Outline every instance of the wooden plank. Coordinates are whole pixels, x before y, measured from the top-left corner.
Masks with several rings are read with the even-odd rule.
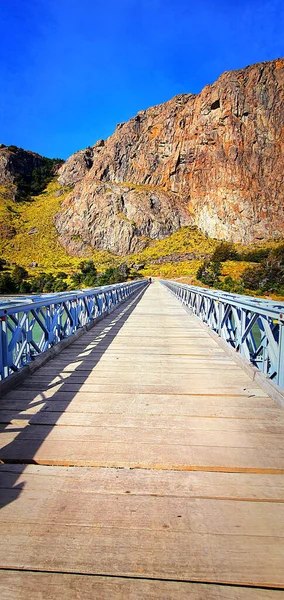
[[[124,600],[128,599],[135,600],[151,600],[155,598],[171,600],[283,600],[284,592],[277,590],[270,590],[212,585],[181,582],[153,581],[138,579],[126,579],[84,575],[33,572],[23,571],[10,571],[2,570],[0,574],[0,588],[2,600],[25,600],[30,597],[34,600],[58,600],[58,597],[62,600],[89,600],[94,597],[103,600]]]
[[[74,360],[79,359],[90,359],[97,356],[102,356],[102,354],[107,354],[111,356],[147,356],[152,355],[152,357],[163,356],[187,357],[192,355],[199,356],[203,356],[207,353],[210,355],[220,355],[225,352],[221,348],[217,347],[208,348],[207,346],[199,347],[193,344],[191,348],[187,345],[182,348],[178,344],[174,347],[168,348],[163,345],[158,348],[148,348],[146,344],[143,348],[138,345],[130,349],[126,347],[116,348],[110,346],[107,348],[98,347],[90,352],[82,350],[83,351],[78,353],[72,344],[69,350],[62,351],[61,359],[65,359],[67,357]]]
[[[92,357],[78,358],[78,355],[72,356],[68,354],[66,350],[61,352],[57,357],[52,359],[50,363],[51,366],[58,365],[65,365],[70,363],[77,364],[95,365],[98,361],[108,363],[117,361],[122,362],[139,364],[143,361],[143,364],[148,364],[153,362],[153,354],[149,351],[148,353],[140,355],[126,355],[111,351],[111,345],[107,351],[108,352],[102,353],[94,351]],[[215,348],[202,351],[193,351],[184,355],[177,355],[165,354],[155,355],[155,364],[169,364],[173,365],[184,364],[189,364],[193,361],[204,362],[208,361],[223,362],[227,362],[231,360],[229,356],[225,354],[221,348],[217,347],[217,349]]]
[[[284,553],[284,502],[250,501],[214,498],[214,478],[211,498],[168,496],[159,495],[159,488],[156,486],[156,495],[131,493],[127,490],[120,494],[98,492],[81,481],[80,500],[78,504],[78,490],[70,489],[66,484],[57,490],[50,486],[45,489],[39,485],[41,479],[37,478],[38,486],[30,490],[28,485],[22,487],[19,495],[19,488],[2,487],[1,494],[2,508],[0,514],[1,531],[4,523],[22,524],[45,524],[55,531],[57,527],[83,527],[97,529],[113,528],[114,529],[150,531],[156,532],[157,536],[166,529],[171,533],[181,533],[190,537],[192,533],[200,535],[234,537],[247,536],[253,544],[253,538],[277,537],[281,539]],[[3,483],[8,482],[8,478],[2,475]]]
[[[272,422],[279,423],[279,412],[276,406],[272,404],[268,408],[256,399],[249,410],[246,404],[246,398],[241,402],[236,398],[226,396],[220,397],[219,403],[212,397],[201,397],[201,402],[195,395],[181,398],[169,397],[168,403],[159,401],[153,396],[145,395],[140,399],[129,396],[129,404],[125,403],[119,394],[109,395],[78,393],[74,394],[61,392],[47,399],[39,395],[29,401],[21,400],[10,400],[2,403],[3,409],[12,410],[16,414],[34,415],[42,410],[44,412],[73,413],[110,414],[120,414],[143,417],[156,416],[166,416],[190,418],[202,417],[215,418],[224,418],[260,421],[268,419]],[[228,406],[225,405],[228,399]]]
[[[0,410],[0,423],[4,424],[21,425],[28,423],[34,425],[43,425],[95,427],[126,427],[163,429],[192,431],[190,430],[201,430],[206,436],[207,431],[229,431],[274,433],[283,436],[284,432],[284,421],[279,419],[246,419],[222,417],[199,417],[180,415],[155,415],[128,413],[104,413],[60,411],[52,411],[52,405],[49,410],[43,410],[39,407],[38,413],[23,413],[18,411],[8,410]]]
[[[93,362],[88,366],[83,364],[76,367],[68,365],[61,369],[49,366],[41,368],[41,372],[44,377],[52,379],[56,376],[62,375],[67,376],[74,376],[87,377],[92,374],[94,376],[103,376],[107,375],[116,377],[120,374],[125,373],[125,369],[128,363],[119,361],[117,363],[109,361],[101,362],[94,366]],[[145,363],[135,364],[135,372],[141,374],[146,375],[151,372],[156,375],[164,375],[166,369],[168,375],[178,376],[185,375],[202,375],[205,371],[214,374],[223,362],[218,361],[207,363],[203,362],[179,365],[163,364],[156,365],[150,362],[145,365]],[[237,366],[226,363],[230,367],[230,371],[234,372],[238,371]]]
[[[193,472],[158,470],[105,469],[88,467],[65,467],[11,464],[7,465],[1,464],[0,469],[0,488],[15,490],[15,481],[18,489],[32,491],[46,490],[51,494],[63,491],[67,494],[80,491],[84,494],[93,493],[103,495],[125,495],[125,494],[160,497],[233,499],[234,500],[284,502],[284,479],[282,475],[264,475],[260,474]]]
[[[0,450],[0,459],[5,462],[12,461],[34,462],[38,464],[57,465],[98,466],[113,467],[191,470],[219,471],[228,472],[275,473],[284,474],[284,457],[279,455],[273,448],[268,448],[264,451],[260,449],[213,446],[183,446],[171,444],[158,445],[154,443],[112,442],[101,442],[97,444],[93,444],[88,441],[75,439],[60,441],[50,440],[47,436],[46,440],[23,440],[17,439]]]
[[[48,523],[10,523],[1,523],[0,552],[0,562],[1,568],[13,567],[18,569],[72,572],[129,576],[142,576],[157,579],[169,579],[247,585],[276,587],[284,587],[283,555],[283,539],[276,537],[268,537],[244,535],[210,534],[190,532],[172,531],[168,528],[161,530],[122,527],[104,527],[100,528],[74,525],[58,525],[54,528]],[[123,525],[123,513],[120,519]]]
[[[63,383],[52,385],[52,389],[53,393],[63,389],[64,385],[64,391],[69,392],[108,393],[135,394],[180,395],[194,394],[215,395],[241,395],[246,397],[250,394],[261,394],[258,388],[250,382],[250,386],[245,387],[240,384],[230,385],[223,381],[210,384],[209,382],[203,383],[201,377],[191,385],[184,384],[182,380],[177,385],[153,384],[131,384],[123,383],[119,384],[114,381],[109,383]],[[21,386],[22,390],[32,390],[46,392],[46,384],[39,380],[34,380],[30,379],[25,381]]]
[[[182,385],[182,390],[186,385],[185,393],[189,388],[200,384],[200,379],[203,377],[202,372],[195,372],[183,373],[182,377],[180,373],[166,373],[161,370],[161,372],[150,372],[146,371],[129,373],[125,370],[120,371],[116,371],[112,379],[112,372],[102,372],[94,370],[89,373],[73,373],[47,374],[39,373],[32,376],[31,380],[26,384],[30,389],[30,384],[38,383],[41,385],[53,385],[63,383],[68,385],[77,384],[111,384],[115,385],[124,384],[143,384],[147,375],[147,387],[156,384],[166,386]],[[237,389],[239,384],[250,387],[252,382],[245,374],[241,373],[237,370],[230,372],[230,376],[225,382],[216,369],[206,374],[210,377],[210,382],[213,388],[216,384],[221,389],[236,385]]]
[[[119,427],[71,426],[63,425],[59,427],[48,428],[44,425],[32,425],[26,427],[25,423],[17,426],[7,425],[1,435],[0,450],[17,439],[28,441],[38,440],[42,442],[48,437],[49,442],[54,441],[55,443],[59,441],[89,442],[96,445],[103,443],[148,444],[165,445],[169,444],[185,447],[204,446],[211,447],[240,448],[244,449],[251,448],[260,450],[271,456],[284,458],[283,435],[274,432],[270,433],[217,430],[207,430],[205,436],[203,430],[190,428],[176,429],[171,428],[169,423],[168,428],[145,428],[142,423],[137,427]]]
[[[158,403],[167,406],[169,403],[182,402],[195,405],[197,404],[210,403],[223,407],[233,406],[246,408],[246,414],[249,419],[252,408],[268,409],[280,418],[284,418],[284,414],[270,398],[256,390],[257,393],[252,393],[250,390],[243,394],[235,393],[228,394],[204,393],[199,394],[195,392],[184,394],[171,394],[167,393],[155,394],[148,392],[144,394],[135,393],[131,395],[125,392],[118,392],[114,388],[112,392],[91,392],[93,399],[101,402],[114,400],[119,401],[124,401],[127,405],[131,399],[152,404]],[[57,386],[41,391],[20,388],[12,391],[1,400],[1,408],[12,406],[18,400],[34,403],[50,399],[56,396],[56,401],[65,400],[72,398],[89,399],[89,392],[82,392],[81,388],[74,396],[71,392],[64,391]]]

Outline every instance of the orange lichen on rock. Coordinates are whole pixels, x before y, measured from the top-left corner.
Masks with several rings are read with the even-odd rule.
[[[161,123],[156,125],[155,125],[151,127],[150,133],[150,137],[153,138],[159,136],[163,128],[163,124]]]

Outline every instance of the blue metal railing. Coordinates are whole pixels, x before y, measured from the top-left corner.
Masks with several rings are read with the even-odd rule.
[[[234,294],[182,284],[168,280],[161,283],[165,286],[203,322],[205,323],[232,347],[280,387],[284,389],[284,303]]]
[[[65,292],[54,294],[45,294],[41,296],[28,297],[1,304],[0,313],[0,380],[4,379],[36,358],[37,356],[97,318],[106,315],[110,309],[119,304],[148,283],[145,279],[130,282],[71,292]]]

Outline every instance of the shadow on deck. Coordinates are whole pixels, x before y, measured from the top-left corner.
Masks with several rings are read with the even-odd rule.
[[[8,480],[10,489],[1,489],[0,508],[16,500],[25,486],[24,482],[16,483],[19,476],[24,472],[26,465],[31,464],[37,464],[34,456],[44,441],[56,425],[60,417],[65,411],[113,341],[140,301],[147,288],[143,288],[101,321],[76,342],[36,372],[37,375],[44,371],[46,367],[52,367],[52,374],[44,376],[37,389],[29,390],[29,384],[33,379],[34,375],[29,375],[23,384],[3,397],[0,402],[0,433],[17,434],[11,442],[1,447],[0,452],[0,463],[8,464],[4,485]],[[39,424],[45,435],[32,439],[26,437],[27,429]],[[52,424],[43,425],[42,422],[38,423],[38,413],[47,412],[52,412]],[[9,464],[17,465],[17,472],[13,471],[9,472]],[[68,359],[72,350],[76,351],[77,356]],[[78,383],[78,368],[80,373],[80,383]],[[84,343],[84,337],[88,337],[88,341]],[[62,364],[66,356],[66,365]],[[44,385],[45,390],[41,391]],[[40,409],[34,412],[36,408]]]

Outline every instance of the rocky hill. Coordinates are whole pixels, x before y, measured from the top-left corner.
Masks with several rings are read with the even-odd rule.
[[[33,152],[24,150],[15,146],[7,146],[0,143],[0,185],[5,186],[7,194],[10,200],[15,201],[24,200],[30,196],[36,195],[41,192],[52,178],[56,175],[58,168],[63,162],[61,159],[50,159]]]
[[[154,244],[160,244],[158,258],[161,264],[165,256],[170,264],[182,254],[207,254],[206,237],[246,244],[283,237],[284,222],[283,183],[283,133],[284,129],[283,98],[284,60],[280,59],[251,66],[239,71],[225,73],[212,85],[206,86],[199,95],[180,95],[165,103],[140,112],[128,122],[119,124],[112,136],[72,155],[65,164],[13,146],[0,145],[0,240],[2,253],[9,260],[26,266],[33,262],[53,268],[56,254],[61,265],[75,264],[78,257],[100,257],[100,261],[119,260],[119,256],[135,255],[135,263],[149,259]],[[192,243],[196,226],[204,237],[198,241],[198,252]],[[161,242],[168,239],[166,250]]]
[[[284,59],[249,66],[245,69],[225,73],[212,85],[206,86],[199,95],[180,95],[165,103],[140,112],[128,122],[119,124],[114,134],[105,141],[101,140],[92,147],[71,156],[60,170],[59,182],[63,185],[74,185],[73,190],[66,198],[54,220],[62,244],[70,254],[83,254],[87,248],[106,249],[122,255],[141,250],[151,240],[162,239],[176,231],[183,225],[194,225],[211,237],[242,243],[247,243],[283,236],[284,222],[283,181],[284,166],[283,143],[284,121],[283,105]]]

